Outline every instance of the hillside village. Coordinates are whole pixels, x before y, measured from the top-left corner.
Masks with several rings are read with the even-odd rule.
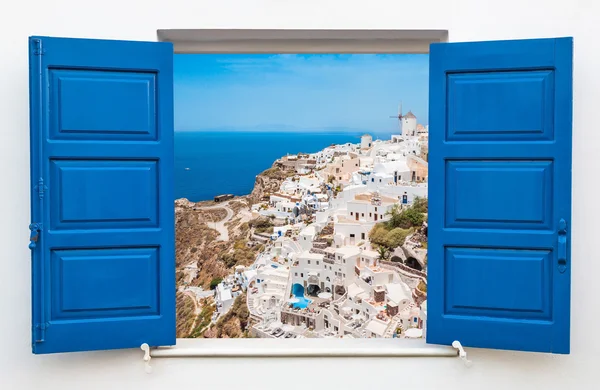
[[[216,202],[190,202],[186,199],[176,200],[177,241],[178,337],[349,338],[423,337],[425,332],[427,285],[427,155],[428,129],[417,123],[417,118],[410,112],[402,117],[402,133],[385,140],[373,140],[369,134],[363,135],[358,144],[333,145],[315,153],[283,156],[271,168],[257,176],[254,189],[250,195]]]

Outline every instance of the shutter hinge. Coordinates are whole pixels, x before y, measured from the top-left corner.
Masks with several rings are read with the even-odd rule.
[[[39,235],[42,228],[42,224],[40,223],[31,223],[29,226],[30,232],[31,230],[30,236],[30,240],[29,249],[34,249],[36,248],[36,244],[39,238]]]
[[[38,323],[34,325],[35,329],[39,332],[39,338],[36,338],[35,343],[40,343],[45,341],[45,337],[46,331],[50,326],[50,322],[46,322],[42,323]]]
[[[41,39],[34,39],[34,42],[35,48],[33,52],[34,55],[39,56],[44,55],[45,53],[45,49],[43,49]]]
[[[43,199],[45,191],[46,190],[48,189],[46,185],[44,183],[44,179],[40,177],[38,181],[38,183],[34,188],[35,191],[37,191],[39,199]]]

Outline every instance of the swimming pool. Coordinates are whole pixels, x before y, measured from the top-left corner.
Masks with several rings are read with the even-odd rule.
[[[292,307],[296,308],[300,308],[302,309],[307,307],[312,301],[304,296],[304,287],[300,284],[297,283],[292,286],[292,292],[295,297],[300,301],[293,303],[292,302]]]

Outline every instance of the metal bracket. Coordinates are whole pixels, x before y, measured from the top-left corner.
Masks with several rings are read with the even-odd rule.
[[[567,224],[565,220],[561,218],[558,225],[558,269],[560,273],[564,273],[567,268]]]
[[[452,343],[452,347],[458,350],[459,352],[459,356],[464,362],[465,366],[469,367],[472,366],[472,361],[467,359],[467,354],[465,350],[463,348],[461,344],[458,340],[456,340]]]
[[[34,55],[39,56],[44,55],[46,51],[45,50],[42,46],[42,42],[41,39],[37,38],[33,40],[33,42],[35,47],[33,53]]]
[[[40,223],[31,223],[29,226],[30,232],[31,230],[30,237],[29,249],[33,249],[32,250],[36,248],[36,244],[39,238],[39,235],[42,228],[42,224]]]
[[[151,357],[150,354],[150,348],[148,344],[147,343],[143,343],[140,348],[144,351],[144,355],[143,360],[145,363],[145,372],[149,374],[152,372],[152,368],[150,364]]]
[[[38,181],[38,184],[34,186],[34,192],[35,190],[38,194],[38,197],[40,200],[44,198],[45,191],[49,188],[44,184],[44,179],[40,177]]]

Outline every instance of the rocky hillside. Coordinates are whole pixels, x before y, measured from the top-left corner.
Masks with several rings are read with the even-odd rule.
[[[271,193],[277,192],[285,179],[295,174],[293,172],[285,171],[284,171],[275,165],[256,176],[255,182],[253,190],[249,196],[250,203],[256,203],[266,198],[270,192]]]
[[[177,287],[186,286],[197,286],[207,290],[216,285],[223,278],[232,273],[236,265],[248,266],[253,262],[259,252],[263,250],[263,246],[249,241],[255,232],[261,232],[264,227],[259,218],[254,220],[250,209],[251,204],[259,201],[269,193],[276,192],[280,187],[282,182],[294,173],[286,172],[274,165],[257,176],[252,194],[221,203],[209,201],[201,202],[191,202],[186,199],[179,199],[175,201]],[[231,314],[219,319],[216,325],[208,327],[214,307],[207,301],[196,299],[194,306],[194,294],[188,291],[187,295],[180,293],[177,300],[177,337],[246,337],[247,315],[244,311],[245,303],[243,299],[237,299]],[[222,234],[226,230],[228,240],[222,240]]]
[[[250,314],[246,304],[246,294],[244,293],[237,297],[229,311],[224,315],[218,319],[216,323],[203,333],[203,338],[245,338],[250,337],[248,331]]]
[[[223,209],[204,211],[197,207],[195,203],[184,200],[177,200],[175,213],[176,223],[176,261],[178,284],[185,281],[194,286],[200,286],[208,290],[212,279],[228,275],[228,268],[219,260],[219,253],[228,250],[228,243],[216,241],[218,232],[208,227],[207,222],[217,219],[222,218],[225,212]],[[194,275],[187,274],[185,267],[197,266],[198,270]]]
[[[202,287],[205,291],[216,286],[220,280],[233,272],[235,266],[240,265],[248,266],[253,263],[257,255],[264,247],[249,240],[261,225],[251,216],[250,203],[246,197],[239,197],[225,203],[204,202],[191,202],[186,199],[178,199],[175,203],[176,233],[176,248],[177,288],[188,286]],[[209,329],[210,317],[214,309],[209,302],[202,302],[189,290],[186,295],[179,292],[177,302],[177,337],[201,337]],[[247,320],[240,308],[235,316],[222,320],[208,333],[206,337],[244,337]],[[265,193],[259,181],[255,186],[255,193]],[[266,181],[270,180],[271,175],[265,174]],[[226,234],[228,239],[224,240],[222,234]]]

